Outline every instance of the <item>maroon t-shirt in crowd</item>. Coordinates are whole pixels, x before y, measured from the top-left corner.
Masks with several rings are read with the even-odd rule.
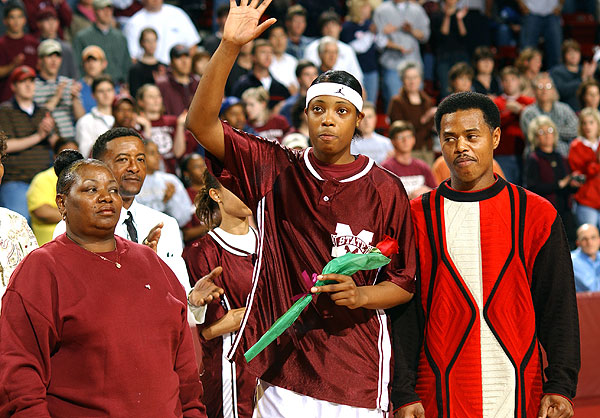
[[[399,241],[399,253],[391,256],[391,263],[379,270],[361,271],[351,276],[358,286],[365,286],[388,280],[410,292],[414,292],[416,267],[412,225],[409,213],[409,202],[400,179],[368,160],[364,167],[360,165],[346,177],[335,179],[310,161],[311,148],[300,151],[283,147],[273,140],[268,140],[236,130],[223,122],[225,150],[224,167],[239,180],[241,198],[253,211],[259,227],[259,248],[253,274],[253,287],[241,329],[229,356],[242,356],[294,302],[294,296],[309,293],[310,285],[302,278],[303,274],[319,273],[329,261],[348,252],[367,252],[387,234]],[[268,383],[314,398],[356,407],[389,410],[388,388],[391,377],[391,344],[388,318],[383,310],[355,309],[335,305],[327,294],[316,296],[291,327],[247,364],[250,371]],[[213,166],[215,174],[219,176],[219,167]]]
[[[6,35],[0,37],[0,65],[3,66],[8,65],[17,55],[22,53],[25,57],[23,62],[19,65],[27,65],[34,69],[37,69],[37,49],[39,42],[35,37],[29,34],[25,34],[22,38],[16,39],[11,38]],[[5,77],[0,79],[0,103],[10,99],[13,94],[8,81],[10,73]]]
[[[400,163],[393,157],[388,157],[381,165],[401,178],[403,184],[406,190],[409,194],[413,191],[425,185],[433,189],[437,187],[437,185],[430,168],[424,161],[416,158],[412,158],[411,164],[407,165]]]
[[[151,131],[152,135],[151,138],[153,142],[157,144],[158,150],[162,157],[165,164],[165,171],[176,175],[177,160],[173,152],[174,139],[177,122],[177,116],[171,115],[163,115],[158,119],[151,122],[152,127]]]
[[[214,281],[216,285],[224,289],[224,293],[219,300],[211,302],[207,307],[204,325],[197,325],[201,342],[204,369],[201,378],[205,391],[202,399],[207,409],[207,415],[212,418],[223,418],[223,404],[233,405],[238,412],[233,415],[241,418],[251,418],[254,406],[253,400],[256,387],[256,377],[247,371],[246,363],[243,359],[235,361],[235,367],[223,358],[223,353],[229,350],[236,333],[229,333],[206,341],[202,336],[202,330],[220,319],[230,310],[245,307],[247,298],[252,286],[252,273],[256,250],[252,253],[243,250],[234,237],[222,234],[217,228],[187,247],[183,253],[192,286],[219,265],[223,267],[222,273]],[[232,386],[237,389],[235,393],[231,390]],[[250,233],[257,234],[251,229]]]
[[[290,130],[290,126],[286,118],[280,115],[273,115],[264,125],[260,126],[250,124],[250,126],[256,133],[259,136],[270,139],[276,139],[280,144],[283,138]]]

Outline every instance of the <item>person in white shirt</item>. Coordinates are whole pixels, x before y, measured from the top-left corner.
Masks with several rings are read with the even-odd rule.
[[[160,258],[167,264],[176,275],[185,290],[189,292],[191,288],[185,263],[182,257],[183,246],[179,227],[175,219],[158,211],[136,202],[135,197],[140,191],[146,176],[146,159],[143,141],[140,134],[135,129],[120,127],[111,129],[100,136],[92,148],[92,157],[103,161],[110,168],[119,184],[119,192],[122,198],[123,202],[120,218],[115,230],[115,235],[149,246],[155,250]],[[57,226],[54,232],[54,238],[66,231],[65,224],[62,220]]]
[[[160,170],[160,155],[157,144],[150,140],[144,140],[145,147],[147,174],[143,186],[135,199],[140,203],[154,209],[167,214],[176,219],[180,227],[184,227],[190,221],[195,209],[183,184],[179,178],[173,174]]]
[[[351,144],[351,153],[355,155],[362,154],[367,156],[380,163],[390,156],[394,149],[390,139],[375,132],[377,121],[376,109],[373,103],[366,101],[363,105],[364,118],[360,121],[359,128],[363,137],[354,139]]]
[[[131,58],[140,58],[143,53],[139,44],[139,37],[142,30],[148,27],[154,28],[158,35],[158,43],[155,55],[160,62],[166,63],[170,62],[169,52],[172,47],[177,44],[182,44],[190,49],[192,56],[196,46],[200,41],[200,36],[189,16],[181,8],[168,4],[163,4],[163,0],[143,0],[143,4],[144,8],[135,13],[128,21],[123,28],[123,32],[127,40]]]
[[[321,28],[321,33],[323,37],[330,36],[337,40],[338,50],[338,58],[333,69],[346,71],[356,77],[359,82],[363,83],[363,74],[357,59],[356,54],[351,46],[338,40],[342,29],[339,16],[335,12],[327,11],[322,13],[319,19],[319,24]],[[309,44],[306,48],[304,54],[304,58],[314,63],[317,67],[321,67],[321,60],[319,57],[318,49],[321,38],[319,38]]]
[[[288,38],[283,26],[279,25],[274,25],[269,31],[268,39],[273,49],[273,54],[271,64],[269,67],[269,72],[280,82],[288,88],[290,94],[294,95],[298,89],[298,82],[295,76],[295,72],[298,61],[295,57],[285,52],[288,44]]]
[[[89,157],[94,143],[99,136],[111,128],[114,124],[114,118],[112,114],[112,105],[115,98],[115,86],[110,76],[106,75],[101,75],[93,80],[92,85],[92,94],[97,104],[92,108],[90,112],[81,117],[77,122],[75,128],[76,132],[75,139],[83,156]]]

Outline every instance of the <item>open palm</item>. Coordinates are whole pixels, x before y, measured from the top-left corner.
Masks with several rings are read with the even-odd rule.
[[[259,4],[260,0],[252,0],[249,5],[247,0],[240,0],[240,5],[238,6],[235,0],[230,0],[230,10],[224,27],[223,36],[223,40],[228,41],[240,46],[258,37],[263,31],[276,22],[276,19],[271,18],[260,24],[258,21],[272,0],[265,0]]]

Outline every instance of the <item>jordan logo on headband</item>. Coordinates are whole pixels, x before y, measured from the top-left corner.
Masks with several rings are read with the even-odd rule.
[[[342,94],[340,95],[345,96],[343,92],[342,93],[342,88],[338,89],[334,94]]]
[[[355,90],[343,84],[331,82],[323,82],[312,85],[307,91],[305,106],[308,107],[309,102],[314,98],[318,96],[335,96],[347,100],[355,106],[359,112],[362,112],[363,104],[362,96]]]

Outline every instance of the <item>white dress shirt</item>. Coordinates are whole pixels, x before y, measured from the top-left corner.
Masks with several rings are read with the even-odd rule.
[[[150,12],[145,9],[141,9],[130,18],[122,30],[127,40],[131,58],[140,58],[144,52],[139,44],[139,37],[142,30],[148,27],[152,28],[158,33],[157,46],[155,57],[161,62],[166,63],[170,63],[170,49],[177,44],[182,44],[189,48],[200,43],[200,37],[196,29],[188,15],[181,8],[164,3],[159,12]]]
[[[275,55],[273,55],[271,64],[269,67],[269,71],[273,76],[278,81],[288,88],[292,86],[298,87],[298,82],[295,73],[298,61],[296,58],[289,54],[285,53],[279,58]]]

